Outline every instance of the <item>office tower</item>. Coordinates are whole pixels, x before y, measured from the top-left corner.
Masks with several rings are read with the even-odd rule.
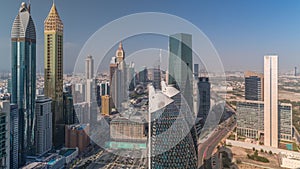
[[[32,148],[34,144],[34,128],[35,116],[34,112],[35,108],[36,77],[36,37],[35,26],[33,21],[29,10],[30,6],[23,2],[21,5],[19,12],[15,19],[12,27],[11,36],[12,64],[11,62],[12,70],[12,91],[11,102],[18,105],[19,111],[19,137],[20,145],[19,149],[21,154],[19,166],[25,165],[26,155],[28,154],[32,154]]]
[[[264,98],[264,75],[262,74],[257,73],[248,71],[246,71],[244,75],[245,79],[245,99],[248,100],[263,100]]]
[[[110,115],[110,105],[109,103],[110,99],[109,95],[105,95],[101,96],[101,107],[102,105],[101,109],[102,107],[101,111],[101,114],[106,116]]]
[[[199,64],[194,64],[194,78],[197,79],[198,79],[199,75]]]
[[[148,80],[148,72],[147,67],[143,66],[139,73],[138,72],[139,82],[146,83]]]
[[[265,56],[264,59],[264,144],[267,146],[276,147],[277,149],[278,145],[278,92],[278,56],[274,55],[270,56]]]
[[[210,110],[210,91],[211,85],[208,77],[199,77],[198,80],[198,85],[197,83],[199,94],[199,98],[198,103],[199,107],[197,117],[203,118],[205,122]]]
[[[101,82],[100,85],[100,96],[107,95],[109,95],[110,91],[109,82]]]
[[[74,86],[72,90],[73,100],[74,98],[74,103],[80,103],[85,101],[86,97],[86,84],[84,83],[76,83],[76,84],[72,86]]]
[[[74,107],[73,96],[72,94],[68,92],[64,92],[63,95],[63,113],[65,124],[68,125],[74,124],[76,119],[76,115],[74,111]]]
[[[87,57],[85,61],[85,66],[86,70],[85,71],[86,75],[86,79],[93,79],[94,77],[94,61],[91,55],[87,56]]]
[[[15,104],[11,104],[10,107],[10,168],[14,169],[19,167],[19,152],[20,154],[19,147],[19,115],[18,106]]]
[[[188,111],[186,111],[187,103],[183,101],[184,103],[180,109],[178,105],[180,101],[181,93],[175,87],[163,85],[162,82],[162,91],[155,91],[155,89],[151,84],[149,87],[149,111],[150,115],[151,123],[149,123],[149,154],[149,168],[188,168],[193,169],[197,168],[197,154],[193,136],[191,132],[190,125],[187,119],[187,115]]]
[[[38,96],[36,100],[36,111],[35,109],[36,115],[36,121],[35,140],[35,154],[38,155],[42,155],[50,151],[52,147],[52,117],[51,106],[52,100],[44,96]]]
[[[9,168],[11,167],[9,166],[14,164],[10,164],[10,124],[11,106],[9,102],[10,101],[1,101],[0,104],[0,168]],[[12,156],[14,156],[13,153]]]
[[[153,85],[155,88],[156,89],[161,89],[160,83],[161,81],[161,74],[160,65],[158,65],[158,66],[152,69],[152,81]]]
[[[87,124],[81,124],[79,125],[66,125],[65,130],[66,135],[65,136],[65,146],[68,148],[74,148],[78,147],[80,153],[84,151],[90,143],[89,132],[89,125]]]
[[[294,72],[294,76],[297,76],[297,67],[293,68],[295,69]]]
[[[53,125],[53,144],[56,148],[64,144],[64,128],[63,105],[63,24],[60,18],[56,8],[55,4],[53,3],[52,7],[47,17],[44,22],[44,66],[45,92],[45,96],[52,99]]]
[[[190,110],[193,110],[193,103],[192,94],[193,86],[192,88],[193,82],[193,66],[192,43],[192,35],[188,34],[181,33],[179,34],[171,35],[169,38],[169,67],[168,69],[169,73],[168,82],[169,84],[173,84],[175,85],[177,89],[181,91],[189,106]]]
[[[237,129],[237,133],[240,137],[241,136],[254,139],[258,139],[260,138],[262,133],[264,133],[264,102],[260,101],[254,101],[248,100],[250,101],[237,102]]]

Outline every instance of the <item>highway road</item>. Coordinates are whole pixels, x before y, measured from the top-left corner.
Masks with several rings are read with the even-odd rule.
[[[233,120],[234,116],[233,116],[227,120],[220,125],[221,127],[215,131],[214,132],[206,141],[198,145],[198,166],[201,166],[201,169],[211,168],[210,160],[209,160],[214,150],[222,139],[230,132],[234,129],[236,125],[236,121],[235,120],[231,121],[230,119],[232,118]],[[206,162],[204,164],[204,161],[208,161]]]

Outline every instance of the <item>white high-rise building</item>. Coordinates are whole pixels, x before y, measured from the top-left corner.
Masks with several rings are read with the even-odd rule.
[[[36,122],[35,139],[36,155],[41,155],[51,150],[52,146],[52,118],[51,105],[52,101],[51,99],[44,96],[38,96],[36,100],[36,106],[35,110],[36,114]]]
[[[267,146],[276,147],[277,149],[278,145],[278,138],[279,140],[278,133],[278,80],[278,56],[276,55],[269,55],[264,57],[264,111],[264,144]]]

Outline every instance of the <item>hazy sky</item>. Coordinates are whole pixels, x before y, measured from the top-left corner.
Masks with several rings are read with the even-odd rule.
[[[75,60],[86,40],[98,29],[111,21],[123,16],[139,12],[163,12],[179,16],[191,22],[204,32],[213,43],[219,54],[226,70],[245,70],[247,69],[261,71],[263,67],[263,56],[266,54],[279,54],[280,72],[291,70],[296,66],[300,67],[300,1],[296,0],[287,1],[283,0],[222,0],[217,1],[213,0],[196,0],[192,1],[174,0],[106,0],[56,0],[55,2],[60,16],[64,23],[64,44],[65,64],[64,69],[68,72],[72,71]],[[10,70],[10,32],[13,21],[18,12],[22,0],[2,0],[0,11],[0,70]],[[32,8],[32,16],[34,20],[37,32],[37,50],[38,70],[43,69],[43,23],[52,5],[52,0],[31,0]]]

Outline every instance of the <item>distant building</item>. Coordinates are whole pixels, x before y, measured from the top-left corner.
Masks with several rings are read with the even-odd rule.
[[[199,64],[194,64],[194,78],[197,79],[198,79],[199,75]]]
[[[257,73],[253,72],[247,71],[244,76],[245,76],[245,99],[248,100],[255,100],[259,101],[260,100],[264,100],[264,75],[262,74]]]
[[[15,113],[16,111],[15,109],[15,112],[11,112],[11,106],[9,102],[7,101],[4,101],[0,102],[0,168],[10,168],[10,127],[10,119],[11,113]],[[11,165],[14,166],[12,163]],[[14,154],[11,155],[14,156]]]
[[[19,149],[20,157],[19,166],[25,165],[26,160],[26,156],[33,153],[32,149],[34,145],[34,129],[35,125],[33,120],[35,115],[34,111],[35,109],[36,85],[36,36],[35,25],[31,16],[30,11],[30,4],[28,5],[24,2],[23,2],[15,19],[12,27],[11,34],[11,58],[12,60],[11,65],[12,69],[11,73],[12,81],[12,88],[11,103],[18,104],[19,114],[19,137],[20,145]]]
[[[82,124],[80,125],[67,125],[65,129],[66,136],[65,141],[66,139],[65,146],[68,148],[78,148],[80,153],[84,151],[90,143],[90,139],[88,135],[89,133],[89,125],[87,124]]]
[[[101,114],[106,116],[110,115],[110,105],[109,100],[110,102],[110,96],[108,95],[104,95],[102,96],[101,97],[101,104],[102,102],[101,107],[102,105],[101,109],[101,111],[102,109]]]
[[[210,91],[211,85],[208,77],[199,77],[198,80],[198,87],[199,97],[198,104],[199,106],[198,113],[197,117],[203,118],[205,120],[207,117],[209,113],[210,109]]]
[[[37,155],[41,155],[46,153],[52,149],[52,113],[51,108],[52,100],[44,96],[38,96],[36,100],[36,110],[35,108],[36,116],[36,121],[35,140],[35,154]]]
[[[278,105],[278,56],[274,55],[272,56],[265,56],[264,59],[264,144],[265,146],[269,146],[277,148],[278,146],[279,130],[278,132],[279,128],[278,120],[279,122]]]

